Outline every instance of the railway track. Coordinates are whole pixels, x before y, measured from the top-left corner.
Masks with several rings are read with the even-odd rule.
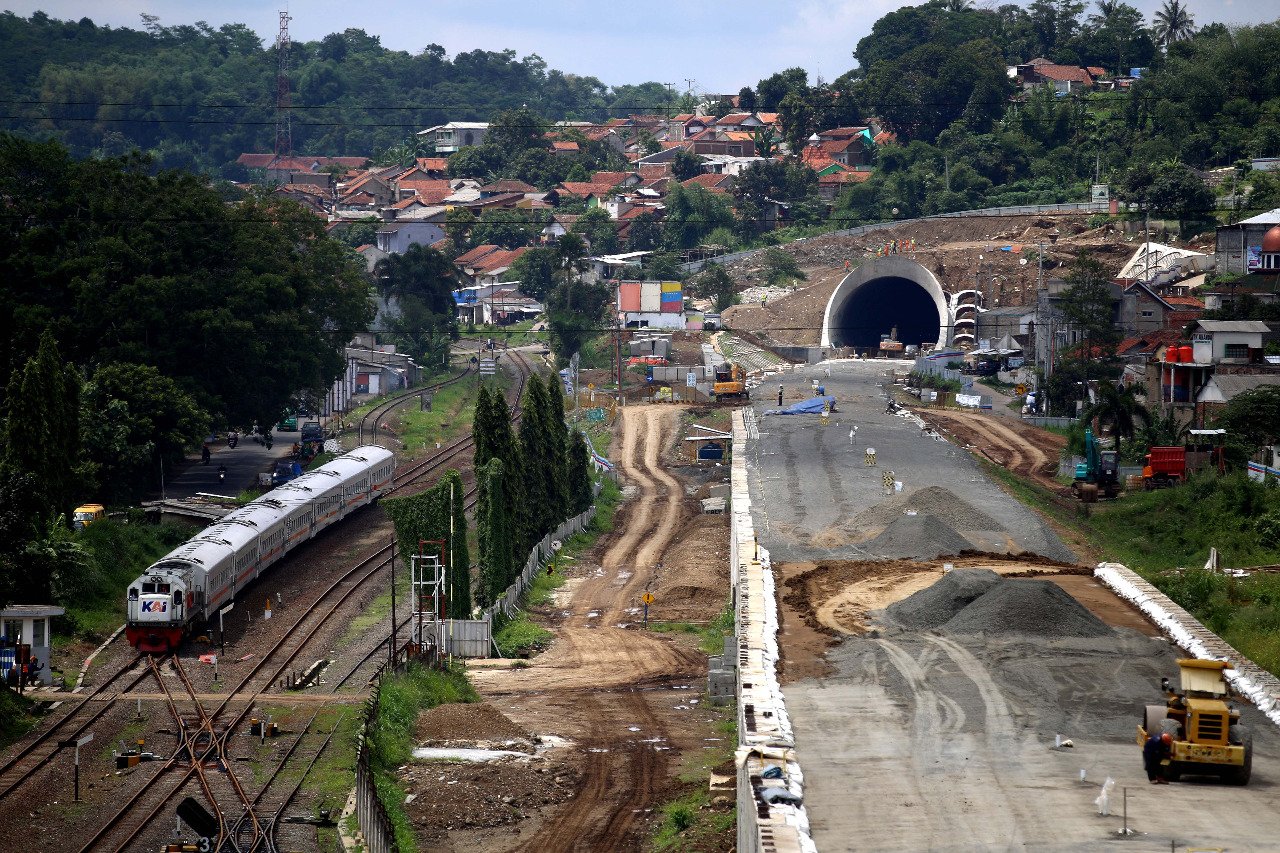
[[[61,742],[75,740],[84,734],[113,708],[115,698],[134,689],[147,678],[148,674],[145,670],[130,680],[127,676],[134,672],[146,657],[139,654],[89,694],[76,697],[80,701],[48,728],[23,746],[0,766],[0,800],[4,799],[33,778],[36,770],[49,763],[62,748]]]
[[[239,682],[212,712],[201,710],[201,730],[206,733],[208,743],[196,743],[193,749],[186,733],[180,725],[180,750],[153,775],[82,847],[82,851],[99,850],[121,851],[136,849],[141,836],[165,807],[199,771],[204,762],[217,757],[231,776],[235,773],[227,758],[227,738],[238,729],[263,693],[284,674],[306,645],[333,617],[346,600],[389,561],[391,548],[389,543],[361,560],[330,585],[311,606],[303,610],[281,638]],[[224,820],[220,818],[222,829],[214,849],[238,851],[242,849],[227,834]],[[182,754],[190,754],[193,763],[183,770],[177,757]],[[243,704],[238,710],[229,710],[232,703]],[[140,813],[142,817],[129,822],[127,818]],[[254,844],[262,842],[258,831]],[[246,808],[252,809],[251,801],[245,801]]]
[[[474,371],[469,363],[461,373],[435,384],[411,389],[391,396],[380,402],[362,417],[356,427],[356,438],[357,446],[363,444],[367,433],[371,443],[376,443],[380,422],[397,408],[419,398],[425,392],[434,392],[461,381]]]
[[[227,753],[227,738],[239,728],[260,696],[279,680],[323,626],[330,624],[344,602],[389,564],[390,544],[369,554],[336,580],[306,608],[280,641],[248,672],[214,710],[201,707],[185,676],[188,698],[198,706],[195,717],[179,723],[174,757],[162,765],[87,841],[82,850],[131,850],[169,803],[194,780],[206,798],[218,798],[218,776],[201,780],[205,762],[218,761],[234,777]],[[221,799],[236,802],[228,808],[239,816],[219,819],[226,828],[218,850],[274,850],[283,812],[296,797],[306,776],[334,733],[313,733],[314,715],[289,749],[289,754],[247,803],[237,780],[221,793]],[[178,719],[177,705],[187,700],[172,697],[145,655],[137,655],[68,711],[0,765],[0,800],[43,775],[36,771],[52,762],[64,742],[80,737],[119,704],[119,697],[132,692],[149,678],[155,678],[165,692],[170,711]],[[474,449],[469,435],[400,473],[393,484],[395,489],[437,477],[448,466]],[[507,351],[519,382],[507,393],[513,421],[519,421],[519,402],[533,369],[525,356],[517,351]],[[331,688],[335,692],[366,671],[386,646],[380,642],[347,671]],[[358,429],[367,430],[370,422],[414,398],[422,388],[385,402],[366,416]],[[296,766],[305,761],[307,768],[291,789],[278,778],[287,762]],[[465,508],[473,509],[478,489],[471,481],[464,492]],[[458,382],[472,373],[470,368],[429,388],[439,388]],[[313,750],[306,744],[322,742]],[[262,826],[252,830],[256,818]]]
[[[431,456],[402,470],[398,470],[389,491],[394,492],[411,484],[436,477],[445,470],[448,462],[474,450],[474,440],[469,434],[443,447]],[[505,353],[511,360],[516,369],[518,384],[514,390],[514,396],[507,398],[513,423],[519,423],[519,407],[525,386],[533,370],[526,357],[518,351],[510,350]],[[467,493],[473,498],[467,508],[474,506],[474,487]]]

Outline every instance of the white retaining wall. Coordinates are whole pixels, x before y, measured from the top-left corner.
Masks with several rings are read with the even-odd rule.
[[[1233,665],[1224,674],[1236,692],[1250,699],[1254,705],[1276,724],[1280,726],[1280,680],[1248,659],[1204,626],[1190,614],[1133,571],[1118,563],[1102,563],[1095,570],[1096,577],[1123,598],[1131,602],[1179,646],[1198,659],[1228,661]]]
[[[736,689],[738,726],[737,771],[737,852],[742,853],[817,853],[809,832],[807,813],[803,807],[804,779],[795,756],[791,727],[776,674],[778,617],[773,574],[767,552],[758,547],[752,518],[746,458],[748,431],[743,408],[733,414],[733,434],[730,560],[738,652]],[[783,793],[791,802],[767,802],[764,793]],[[781,769],[781,778],[763,778],[771,768]]]

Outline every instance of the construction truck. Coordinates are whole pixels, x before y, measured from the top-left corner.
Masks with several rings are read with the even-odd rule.
[[[1182,482],[1186,476],[1186,448],[1171,446],[1152,446],[1144,458],[1143,478],[1145,490],[1175,486]]]
[[[1115,498],[1119,491],[1118,454],[1115,450],[1104,451],[1100,449],[1097,441],[1091,429],[1085,429],[1085,461],[1077,464],[1072,488],[1076,495],[1082,502],[1089,503],[1096,502],[1100,493],[1108,498]]]
[[[735,363],[726,362],[715,365],[713,391],[717,399],[736,398],[749,399],[749,394],[746,382],[746,372],[741,366]]]
[[[1239,723],[1239,710],[1227,700],[1234,696],[1223,674],[1231,664],[1218,660],[1178,659],[1181,681],[1178,690],[1173,690],[1167,678],[1162,679],[1162,689],[1166,694],[1165,705],[1146,705],[1143,722],[1137,729],[1137,742],[1144,745],[1149,735],[1169,733],[1172,737],[1169,757],[1162,762],[1165,766],[1164,778],[1172,782],[1184,775],[1214,775],[1231,784],[1246,785],[1250,781],[1253,749],[1251,732]]]

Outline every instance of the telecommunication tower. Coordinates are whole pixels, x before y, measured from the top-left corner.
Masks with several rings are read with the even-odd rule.
[[[290,156],[292,152],[291,113],[291,96],[288,75],[289,52],[291,43],[288,28],[291,17],[287,11],[280,11],[278,37],[275,45],[278,57],[278,66],[276,100],[275,140],[274,151],[276,156]]]

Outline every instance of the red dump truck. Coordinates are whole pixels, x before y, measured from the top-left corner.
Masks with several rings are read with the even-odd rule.
[[[1174,486],[1182,482],[1186,475],[1186,447],[1152,446],[1145,458],[1143,473],[1144,487],[1149,490]]]

